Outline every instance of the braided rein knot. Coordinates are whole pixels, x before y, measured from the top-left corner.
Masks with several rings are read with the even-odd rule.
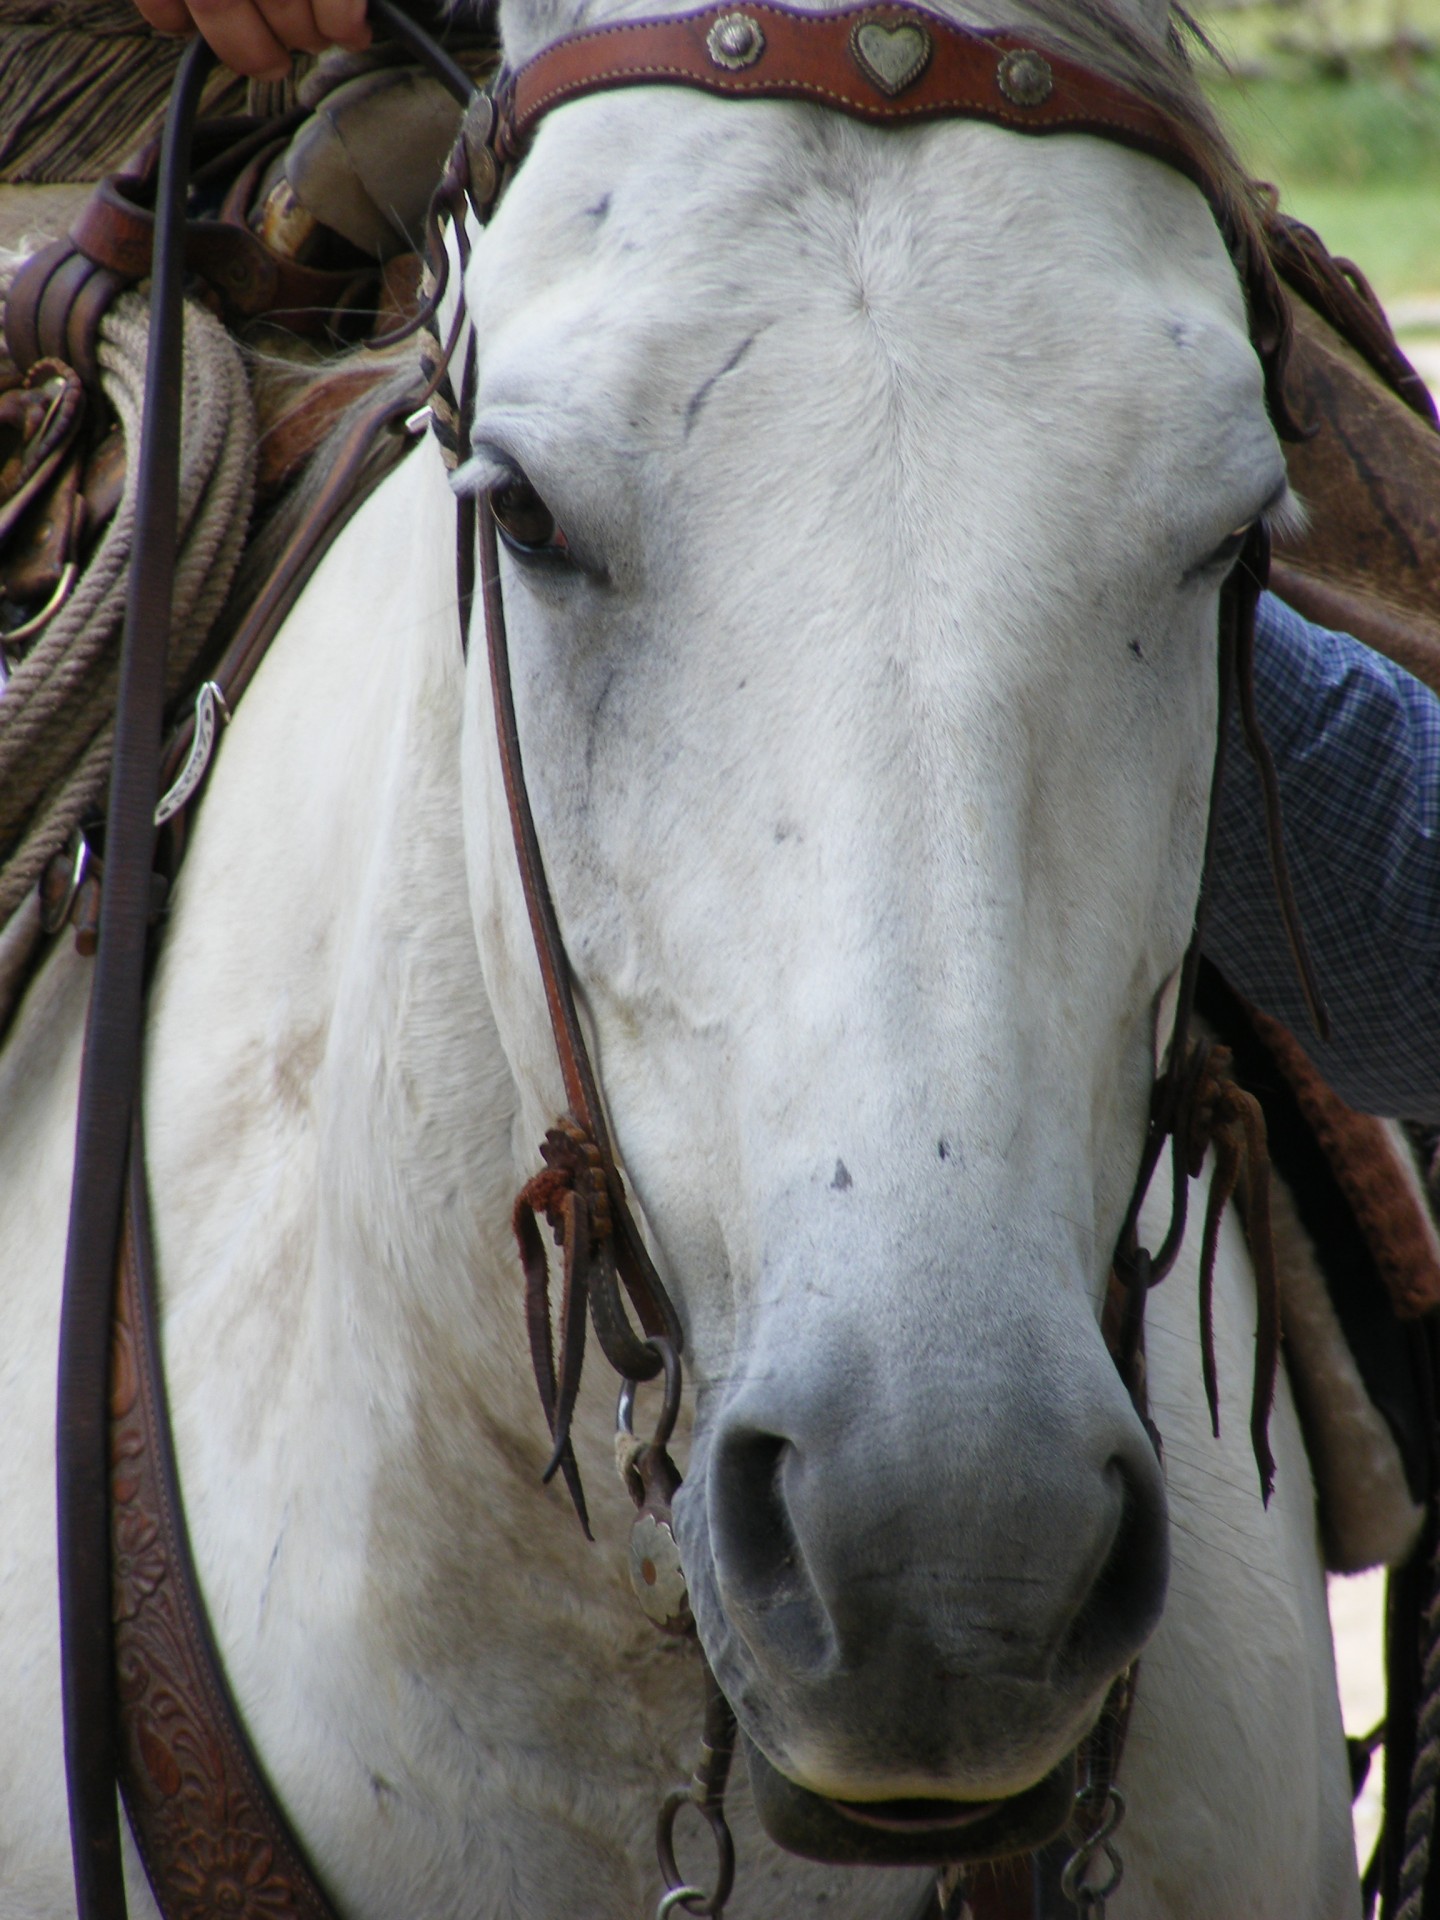
[[[1176,1130],[1180,1139],[1186,1170],[1192,1179],[1199,1175],[1206,1155],[1221,1124],[1226,1088],[1234,1084],[1228,1077],[1231,1060],[1231,1049],[1202,1038],[1192,1042],[1185,1062],[1176,1118]]]
[[[586,1536],[590,1537],[588,1516],[570,1432],[584,1354],[586,1319],[596,1287],[614,1286],[613,1225],[604,1156],[590,1132],[567,1114],[548,1130],[540,1149],[545,1168],[524,1184],[514,1204],[511,1219],[525,1277],[525,1314],[533,1367],[553,1446],[543,1479],[561,1473]],[[550,1313],[550,1269],[539,1225],[543,1217],[562,1256],[558,1354]]]
[[[517,1222],[522,1209],[535,1216],[544,1216],[559,1249],[563,1252],[574,1225],[582,1223],[588,1231],[588,1252],[593,1255],[613,1233],[608,1186],[601,1152],[593,1137],[567,1114],[548,1130],[539,1150],[546,1169],[532,1177],[523,1187],[514,1205]],[[578,1203],[578,1220],[573,1220],[565,1201],[573,1193]]]
[[[1206,1205],[1200,1259],[1200,1325],[1202,1370],[1213,1435],[1219,1437],[1219,1397],[1213,1333],[1213,1283],[1220,1225],[1226,1204],[1235,1198],[1243,1218],[1256,1283],[1257,1318],[1250,1426],[1251,1441],[1265,1505],[1273,1488],[1275,1464],[1267,1433],[1278,1371],[1281,1333],[1280,1293],[1269,1210],[1269,1159],[1265,1119],[1258,1100],[1233,1078],[1231,1049],[1201,1039],[1192,1046],[1185,1068],[1176,1123],[1177,1141],[1192,1179],[1200,1174],[1207,1152],[1214,1149],[1215,1165]]]

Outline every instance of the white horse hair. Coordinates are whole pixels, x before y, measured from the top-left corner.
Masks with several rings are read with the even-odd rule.
[[[979,123],[877,131],[806,106],[642,89],[554,112],[476,251],[465,289],[482,352],[470,486],[526,475],[565,531],[569,554],[504,558],[518,713],[539,833],[621,1153],[683,1320],[696,1416],[677,1519],[704,1643],[751,1739],[792,1779],[840,1798],[997,1798],[1033,1784],[1084,1734],[1114,1674],[1145,1648],[1123,1773],[1125,1878],[1111,1920],[1352,1920],[1360,1909],[1311,1478],[1285,1381],[1272,1419],[1278,1490],[1264,1510],[1244,1426],[1256,1307],[1242,1240],[1226,1220],[1215,1289],[1223,1432],[1212,1440],[1200,1385],[1192,1251],[1152,1299],[1147,1340],[1163,1474],[1102,1344],[1097,1309],[1143,1136],[1158,999],[1193,922],[1213,744],[1216,616],[1228,536],[1273,505],[1284,478],[1233,268],[1201,194],[1158,163],[1095,138],[1022,139]],[[428,443],[371,497],[321,566],[226,734],[178,887],[150,1001],[145,1102],[168,1377],[189,1527],[214,1629],[256,1747],[342,1912],[356,1920],[632,1920],[655,1909],[655,1805],[689,1771],[698,1731],[698,1662],[642,1618],[622,1571],[630,1511],[609,1462],[614,1383],[593,1357],[576,1428],[598,1545],[584,1544],[562,1490],[537,1484],[549,1449],[526,1354],[509,1210],[563,1101],[501,797],[481,632],[461,661],[448,478]],[[52,1460],[56,1335],[87,965],[62,946],[33,985],[0,1065],[0,1633],[0,1909],[8,1920],[73,1913],[60,1732]],[[735,1920],[907,1916],[925,1874],[806,1865],[758,1831],[738,1768]],[[1114,16],[1115,62],[1179,89],[1156,23]],[[545,0],[509,0],[503,30],[516,59],[576,19]],[[1071,37],[1096,59],[1098,6]],[[131,1912],[155,1912],[132,1856]]]

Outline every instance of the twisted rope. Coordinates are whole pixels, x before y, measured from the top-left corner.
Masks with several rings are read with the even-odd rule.
[[[1421,1674],[1415,1750],[1410,1779],[1395,1920],[1422,1920],[1435,1814],[1437,1784],[1440,1780],[1440,1539],[1430,1561],[1428,1602],[1421,1618]]]
[[[102,323],[98,353],[104,392],[121,425],[128,455],[122,502],[71,597],[13,673],[0,700],[0,923],[4,924],[32,891],[52,857],[68,845],[81,822],[100,804],[108,777],[126,584],[134,529],[136,476],[148,330],[146,304],[139,294],[126,294]],[[254,412],[241,355],[217,319],[193,304],[186,304],[183,374],[179,550],[166,695],[179,693],[223,604],[243,549],[252,503],[256,455]]]

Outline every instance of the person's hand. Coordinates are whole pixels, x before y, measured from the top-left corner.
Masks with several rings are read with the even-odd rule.
[[[223,63],[239,73],[258,78],[279,79],[289,72],[291,50],[318,52],[337,44],[356,50],[369,46],[372,34],[365,17],[365,0],[134,0],[143,17],[159,31],[175,34],[201,33]]]

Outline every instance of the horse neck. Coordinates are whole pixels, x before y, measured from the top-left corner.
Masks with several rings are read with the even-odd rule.
[[[364,1525],[374,1481],[394,1472],[424,1501],[415,1407],[486,1384],[497,1421],[534,1424],[530,1395],[504,1235],[516,1179],[508,1147],[515,1096],[481,983],[465,889],[457,770],[463,673],[454,612],[452,505],[438,461],[426,447],[373,497],[332,550],[229,729],[199,823],[156,983],[147,1079],[147,1131],[171,1391],[192,1528],[228,1530],[234,1461],[254,1462],[259,1527],[311,1488],[327,1515],[324,1532]],[[256,1407],[272,1410],[273,1450],[255,1442]]]

